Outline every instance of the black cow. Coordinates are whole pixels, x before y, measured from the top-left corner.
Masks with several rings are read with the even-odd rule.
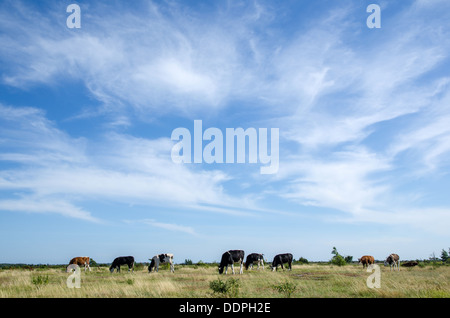
[[[219,274],[222,274],[225,267],[225,274],[227,274],[227,270],[229,265],[231,265],[232,270],[233,274],[235,274],[234,269],[234,263],[239,262],[240,264],[240,274],[244,273],[243,272],[243,263],[245,252],[242,250],[229,250],[222,255],[222,257],[218,270],[219,270]]]
[[[120,266],[125,264],[128,265],[129,271],[132,270],[134,273],[134,263],[135,261],[133,256],[123,256],[115,258],[110,268],[110,271],[112,274],[117,267],[117,272],[120,272]]]
[[[281,265],[281,268],[284,269],[283,265],[284,263],[288,263],[289,269],[290,271],[292,268],[293,255],[290,253],[286,253],[284,254],[279,254],[274,257],[271,267],[272,267],[272,271],[278,270],[277,269],[278,265]]]
[[[264,263],[263,254],[253,253],[252,253],[248,255],[245,262],[245,269],[248,270],[248,268],[252,269],[253,268],[253,264],[256,263],[258,264],[258,269],[259,271],[260,267],[261,264],[264,271]]]

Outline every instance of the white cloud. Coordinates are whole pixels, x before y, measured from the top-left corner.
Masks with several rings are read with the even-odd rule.
[[[102,222],[99,218],[94,217],[90,212],[86,211],[79,207],[75,206],[69,202],[60,199],[50,198],[52,199],[37,197],[38,198],[30,197],[23,197],[19,199],[14,199],[0,200],[0,210],[16,212],[35,213],[47,213],[58,214],[67,217],[79,219],[91,222],[99,223]]]
[[[0,11],[0,28],[9,31],[0,35],[0,41],[8,44],[0,53],[1,60],[10,62],[4,69],[3,82],[10,85],[23,88],[40,82],[54,87],[62,76],[81,80],[95,97],[104,104],[102,110],[84,114],[113,113],[112,125],[132,126],[129,108],[145,117],[158,118],[162,113],[191,118],[197,114],[208,115],[241,101],[248,114],[238,120],[244,122],[261,121],[279,128],[284,141],[279,173],[272,179],[283,184],[278,195],[303,205],[313,205],[340,210],[359,220],[385,221],[384,214],[377,213],[390,205],[397,194],[395,186],[402,163],[396,161],[406,150],[415,150],[426,165],[438,171],[450,149],[449,142],[447,99],[441,96],[447,85],[438,70],[447,61],[450,44],[447,25],[441,20],[424,20],[415,5],[394,16],[383,16],[383,28],[377,33],[358,29],[351,6],[325,13],[309,29],[285,34],[274,28],[260,31],[278,17],[264,4],[246,6],[238,15],[219,10],[209,17],[187,13],[175,5],[163,8],[151,3],[139,16],[127,10],[110,11],[107,18],[100,18],[103,11],[90,4],[90,26],[73,33],[16,4],[12,9],[21,19],[11,19],[6,10]],[[236,208],[257,209],[256,200],[228,195],[224,184],[233,177],[221,171],[200,171],[195,167],[174,165],[169,158],[171,142],[164,138],[153,140],[116,133],[106,133],[102,140],[74,139],[60,131],[35,108],[3,108],[6,120],[15,123],[2,131],[2,143],[12,145],[12,135],[19,143],[1,154],[0,159],[23,164],[26,169],[1,171],[0,188],[26,191],[43,196],[57,194],[155,204],[170,203],[205,209],[212,205],[216,211],[236,212]],[[425,122],[413,118],[385,135],[379,126],[411,115],[428,118]],[[366,140],[377,133],[381,135],[375,147]],[[402,213],[388,209],[394,220],[400,220]],[[429,208],[430,213],[441,214],[439,208]],[[15,129],[16,122],[31,129]],[[426,9],[437,10],[437,1]],[[442,110],[435,113],[432,108],[437,105]],[[360,32],[368,32],[366,41]]]
[[[222,184],[230,179],[228,175],[218,170],[205,171],[196,169],[195,165],[181,165],[173,163],[170,157],[172,142],[169,138],[151,139],[133,137],[129,135],[114,133],[105,134],[100,140],[73,139],[47,120],[42,112],[28,108],[13,108],[0,106],[2,136],[0,160],[14,164],[0,171],[0,190],[13,191],[17,194],[18,199],[1,201],[3,209],[19,211],[31,206],[33,201],[37,203],[33,211],[57,211],[68,216],[89,219],[84,210],[73,205],[94,200],[105,199],[113,202],[139,204],[147,206],[169,206],[203,210],[209,205],[211,210],[232,214],[234,209],[247,210],[259,209],[254,202],[244,197],[233,197],[227,194]],[[51,207],[56,196],[55,207]],[[233,212],[243,215],[245,212]]]
[[[141,223],[160,228],[170,231],[175,232],[180,232],[196,236],[198,235],[192,227],[176,224],[159,222],[153,219],[143,219],[141,220],[134,220],[136,221],[127,220],[124,222],[131,223]]]

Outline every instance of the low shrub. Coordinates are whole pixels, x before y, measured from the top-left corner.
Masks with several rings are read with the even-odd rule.
[[[280,293],[284,294],[285,297],[290,298],[293,293],[294,293],[296,289],[296,285],[294,283],[290,282],[286,282],[275,285],[273,285],[272,288],[276,290]]]
[[[239,292],[240,284],[239,279],[237,279],[231,278],[226,281],[222,281],[220,278],[218,279],[210,282],[210,289],[212,289],[214,295],[218,295],[222,297],[231,297],[233,298],[238,296]]]
[[[41,286],[46,285],[49,283],[49,279],[48,275],[44,276],[43,275],[40,275],[32,277],[32,284],[33,284],[39,289]]]

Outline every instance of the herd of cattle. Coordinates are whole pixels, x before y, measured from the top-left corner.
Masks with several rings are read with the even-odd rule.
[[[254,264],[258,264],[258,271],[262,265],[263,270],[264,268],[264,263],[263,254],[256,253],[252,253],[248,255],[245,262],[244,261],[245,252],[242,250],[230,250],[223,253],[218,269],[220,275],[223,273],[225,268],[225,274],[227,274],[228,268],[230,266],[234,275],[234,263],[239,263],[240,267],[239,273],[242,274],[244,265],[246,270],[252,269]],[[174,272],[173,254],[167,253],[155,255],[151,260],[151,264],[147,267],[150,274],[154,268],[157,273],[160,264],[170,264],[170,268],[171,272]],[[109,269],[112,274],[116,270],[120,273],[120,265],[128,265],[128,270],[134,271],[134,265],[135,261],[133,256],[122,256],[114,259]],[[289,271],[292,269],[293,255],[290,253],[284,253],[275,256],[271,264],[272,271],[277,270],[279,265],[284,269],[284,264],[288,264]],[[384,263],[385,266],[389,265],[391,270],[397,268],[398,271],[399,269],[400,262],[397,254],[391,253],[386,259]],[[90,257],[75,257],[70,261],[69,265],[74,264],[80,266],[84,266],[84,270],[91,270],[89,265],[90,261]],[[375,264],[374,256],[365,255],[358,259],[359,263],[363,265],[363,268]]]

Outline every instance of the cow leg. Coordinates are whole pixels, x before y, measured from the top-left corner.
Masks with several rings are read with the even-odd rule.
[[[241,259],[240,268],[240,274],[243,274],[243,263]]]
[[[172,262],[170,266],[171,267],[171,271],[173,274],[174,270],[174,265]]]
[[[232,272],[234,276],[235,273],[234,268],[234,264],[231,264]]]

